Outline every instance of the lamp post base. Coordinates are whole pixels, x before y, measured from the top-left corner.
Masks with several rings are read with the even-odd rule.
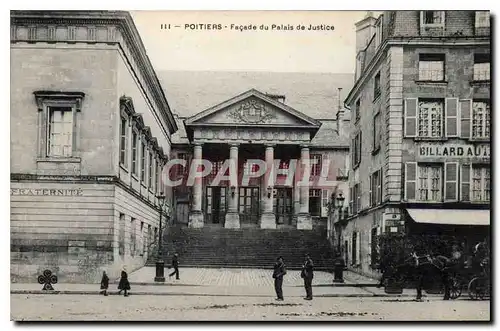
[[[163,260],[159,260],[157,261],[156,262],[156,274],[154,280],[156,282],[165,282],[164,269],[164,262]]]

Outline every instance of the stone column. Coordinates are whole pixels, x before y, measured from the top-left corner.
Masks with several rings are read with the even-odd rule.
[[[309,184],[304,185],[304,183],[308,183],[310,175],[310,169],[309,152],[309,148],[304,145],[301,149],[301,166],[304,171],[302,173],[302,177],[300,182],[300,209],[297,220],[297,229],[308,230],[312,230],[312,219],[309,213]]]
[[[239,190],[238,189],[238,144],[230,144],[230,163],[229,174],[230,178],[229,197],[229,203],[228,210],[225,217],[225,228],[240,228],[240,223],[238,209]]]
[[[203,182],[201,177],[197,177],[194,182],[193,193],[192,198],[193,196],[192,208],[189,215],[189,221],[188,226],[192,228],[200,228],[204,226],[204,216],[202,210],[202,184]],[[198,166],[198,171],[200,172],[202,156],[202,146],[199,142],[194,144],[193,161],[191,162],[200,162]]]
[[[274,145],[267,145],[266,147],[265,156],[266,168],[267,166],[264,184],[264,197],[263,201],[264,207],[264,211],[261,217],[260,226],[261,228],[270,229],[276,229],[276,217],[274,213],[273,206],[273,199],[274,177],[274,172],[272,171],[274,164]]]

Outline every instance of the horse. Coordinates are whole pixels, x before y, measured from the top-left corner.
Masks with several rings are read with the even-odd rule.
[[[396,266],[393,271],[393,277],[398,278],[403,283],[412,278],[416,279],[416,289],[417,293],[416,300],[419,301],[422,299],[422,291],[425,280],[430,276],[437,273],[440,277],[444,284],[445,290],[444,300],[448,300],[450,296],[449,276],[450,270],[454,267],[455,263],[450,259],[442,255],[432,256],[428,254],[418,256],[415,252],[412,252],[404,261],[403,263]]]

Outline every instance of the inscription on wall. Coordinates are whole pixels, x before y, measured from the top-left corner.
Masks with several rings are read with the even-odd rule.
[[[81,188],[75,189],[23,189],[15,188],[10,190],[11,196],[83,196],[83,191]]]
[[[426,158],[433,157],[448,157],[471,158],[490,158],[490,145],[470,145],[464,144],[442,145],[426,144],[418,146],[418,156]]]

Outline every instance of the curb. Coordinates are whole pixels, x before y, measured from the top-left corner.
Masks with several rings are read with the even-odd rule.
[[[261,294],[250,294],[246,295],[236,294],[225,294],[189,293],[177,292],[179,293],[171,292],[149,292],[140,291],[136,292],[130,292],[131,297],[139,295],[146,296],[184,296],[225,297],[274,297],[273,295]],[[25,294],[48,295],[102,295],[97,291],[61,291],[53,290],[55,291],[32,290],[12,290],[10,294]],[[366,294],[330,294],[316,295],[315,297],[387,297],[385,296],[398,297],[386,294],[372,294],[368,293]],[[109,292],[108,296],[122,296],[122,294],[118,294],[115,292]],[[300,298],[304,296],[289,296]]]
[[[131,285],[140,286],[182,286],[199,287],[203,287],[207,285],[199,284],[175,283],[165,283],[143,282],[130,282]],[[313,289],[315,287],[377,287],[377,284],[371,283],[333,283],[329,284],[322,284],[312,285]],[[288,285],[290,287],[303,287],[303,285]],[[120,282],[113,282],[113,284],[117,284]],[[96,284],[97,287],[100,284]]]

